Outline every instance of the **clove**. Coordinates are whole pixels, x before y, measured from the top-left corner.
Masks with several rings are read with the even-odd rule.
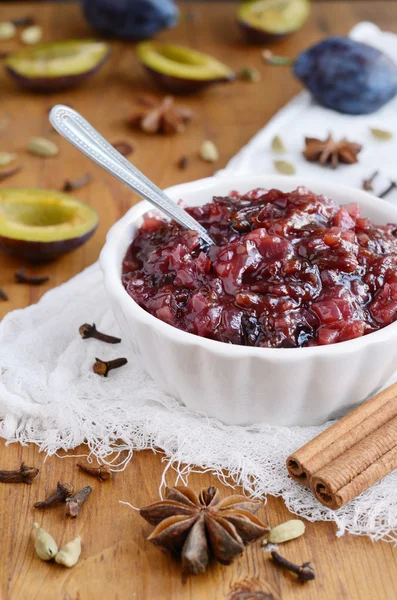
[[[15,165],[17,166],[9,167],[10,168],[0,170],[0,181],[1,181],[17,173],[22,170],[23,166],[21,165]]]
[[[121,140],[116,142],[112,144],[115,149],[121,154],[125,157],[126,157],[133,153],[135,150],[134,148],[129,142]]]
[[[101,482],[108,480],[111,476],[111,472],[103,465],[96,467],[92,467],[88,465],[85,465],[81,463],[77,463],[77,467],[85,473],[97,478]]]
[[[26,17],[16,18],[12,20],[11,21],[15,27],[26,27],[35,24],[35,20],[33,16],[24,16]]]
[[[186,155],[182,155],[177,162],[177,165],[179,169],[183,170],[187,168],[189,163],[189,159]]]
[[[391,181],[389,186],[382,192],[377,196],[380,198],[385,198],[393,189],[397,188],[397,182],[393,181]]]
[[[367,191],[373,191],[373,186],[372,184],[374,180],[377,176],[379,172],[377,171],[375,171],[372,176],[368,178],[363,180],[362,184],[362,188]]]
[[[74,518],[78,516],[80,509],[81,505],[87,500],[90,495],[92,491],[92,486],[86,486],[80,490],[73,496],[66,499],[67,508],[66,509],[66,515]]]
[[[22,462],[19,470],[6,471],[4,470],[0,471],[0,482],[7,483],[21,483],[32,484],[33,479],[38,475],[39,469],[32,467],[28,467]]]
[[[96,362],[94,363],[93,368],[94,373],[102,376],[107,377],[109,372],[113,369],[123,366],[128,362],[126,358],[119,358],[109,361],[103,361],[99,358],[95,358]]]
[[[294,573],[298,576],[298,582],[304,583],[303,582],[315,579],[315,573],[309,562],[304,563],[301,565],[297,565],[288,560],[279,554],[275,551],[271,551],[271,555],[276,564],[282,568]]]
[[[120,343],[122,339],[112,336],[99,332],[96,328],[95,323],[92,325],[85,323],[79,327],[79,333],[83,339],[93,338],[107,343],[114,344]]]
[[[72,496],[74,489],[72,484],[58,482],[57,489],[53,492],[43,501],[35,502],[34,507],[39,509],[43,509],[47,507],[56,503],[65,502],[68,497]]]
[[[7,301],[9,299],[7,294],[4,290],[0,288],[0,299],[5,300],[3,301]]]
[[[73,191],[79,189],[87,184],[92,181],[92,176],[90,173],[86,173],[83,177],[73,180],[65,180],[62,190],[64,192],[68,192]]]
[[[29,276],[24,268],[20,268],[15,274],[15,283],[24,283],[32,285],[39,285],[48,281],[51,278],[48,276]]]

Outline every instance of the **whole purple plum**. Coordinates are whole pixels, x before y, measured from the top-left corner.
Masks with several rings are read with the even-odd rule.
[[[139,40],[150,38],[159,31],[165,28],[174,26],[178,20],[179,13],[178,9],[172,0],[82,0],[83,8],[86,19],[97,31],[103,35],[122,39]]]

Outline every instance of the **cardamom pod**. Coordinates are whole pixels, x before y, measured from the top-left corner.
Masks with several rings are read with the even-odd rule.
[[[77,537],[63,546],[61,548],[58,552],[55,557],[55,562],[59,564],[70,568],[74,566],[78,562],[81,552],[81,536],[77,536]]]
[[[58,548],[56,543],[50,534],[39,526],[38,523],[34,523],[33,529],[36,531],[35,548],[36,553],[41,560],[48,561],[52,559],[56,556],[58,552]]]
[[[242,80],[252,82],[256,82],[260,81],[261,77],[259,71],[253,67],[247,66],[246,67],[242,67],[239,72],[239,78]]]
[[[298,537],[304,534],[305,530],[305,525],[303,521],[297,519],[293,519],[283,523],[271,529],[271,530],[267,539],[267,542],[277,544],[289,541]]]
[[[20,38],[23,43],[27,45],[32,45],[36,44],[41,40],[43,31],[41,26],[34,25],[29,27],[28,27],[22,31]]]
[[[274,164],[275,169],[280,173],[287,175],[292,175],[296,173],[296,169],[294,165],[292,163],[285,161],[279,160],[275,160],[273,164]]]
[[[55,143],[45,138],[41,137],[36,137],[30,139],[27,146],[29,151],[34,154],[41,157],[52,157],[58,154],[59,150]]]
[[[15,25],[11,22],[0,22],[0,41],[12,39],[15,35],[16,33],[16,29]]]
[[[10,163],[14,162],[17,156],[15,153],[0,152],[0,167],[4,167],[9,165]]]
[[[392,132],[385,130],[377,128],[370,128],[370,131],[374,137],[378,139],[383,141],[390,140],[393,136]]]
[[[276,135],[273,139],[271,143],[271,148],[272,152],[277,153],[284,153],[288,152],[280,136]]]
[[[210,140],[205,140],[202,144],[199,153],[200,156],[204,161],[212,163],[217,161],[219,158],[219,152],[217,148],[214,143]]]

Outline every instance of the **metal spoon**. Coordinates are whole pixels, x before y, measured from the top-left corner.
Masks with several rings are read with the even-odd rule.
[[[65,138],[79,150],[118,179],[143,198],[147,200],[161,210],[168,216],[187,229],[197,231],[205,242],[211,246],[214,242],[204,228],[182,208],[175,203],[161,190],[126,159],[89,124],[78,112],[64,105],[56,105],[50,110],[49,119],[55,130]]]

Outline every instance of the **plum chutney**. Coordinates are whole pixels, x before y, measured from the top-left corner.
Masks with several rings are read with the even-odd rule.
[[[123,263],[122,282],[129,295],[145,310],[165,322],[190,333],[224,342],[242,345],[278,348],[290,348],[330,344],[356,338],[387,326],[397,318],[397,225],[377,226],[361,214],[358,204],[339,205],[324,196],[316,195],[302,186],[289,193],[276,190],[255,189],[242,196],[235,192],[225,197],[214,197],[212,202],[200,207],[186,207],[187,212],[206,228],[216,244],[208,249],[196,232],[183,230],[179,225],[148,213],[129,247]]]

